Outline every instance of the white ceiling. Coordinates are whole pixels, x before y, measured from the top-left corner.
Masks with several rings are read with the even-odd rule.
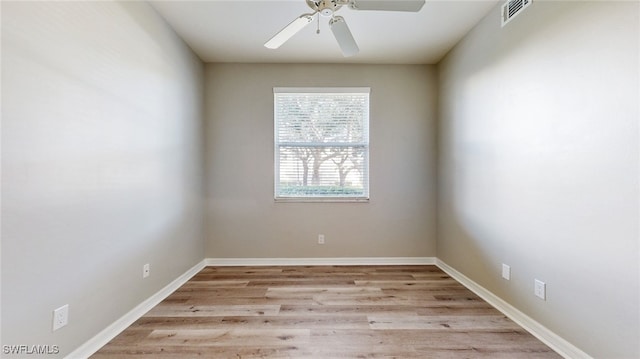
[[[160,1],[151,0],[151,4],[198,55],[204,62],[283,63],[368,63],[391,64],[435,64],[474,26],[491,10],[500,11],[495,6],[500,0],[428,0],[419,13],[367,11],[357,11],[344,7],[336,13],[345,18],[360,49],[360,53],[350,58],[343,57],[325,18],[320,19],[320,35],[316,34],[317,21],[313,22],[278,49],[271,50],[262,46],[266,41],[301,14],[311,12],[304,0],[228,0]]]

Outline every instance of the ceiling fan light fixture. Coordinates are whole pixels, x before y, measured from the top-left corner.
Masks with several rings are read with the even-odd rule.
[[[320,11],[320,14],[325,17],[329,17],[333,15],[335,11],[329,8],[325,8]]]
[[[304,14],[299,17],[289,24],[264,44],[265,47],[271,49],[277,49],[284,43],[305,27],[307,25],[313,21],[313,14]]]
[[[337,0],[319,0],[317,1],[311,1],[311,4],[309,6],[319,12],[322,16],[327,17],[332,17],[335,12],[339,10],[342,6],[341,2]]]

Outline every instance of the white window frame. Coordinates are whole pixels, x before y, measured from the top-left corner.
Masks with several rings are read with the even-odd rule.
[[[368,202],[370,197],[369,188],[370,180],[369,158],[370,148],[369,132],[370,122],[370,103],[367,101],[366,116],[363,127],[365,141],[357,143],[353,142],[347,143],[327,143],[323,142],[317,143],[308,142],[307,146],[335,147],[346,146],[361,146],[365,148],[365,152],[363,161],[364,193],[362,196],[285,196],[279,195],[280,167],[280,146],[288,146],[292,144],[284,142],[280,143],[278,140],[278,117],[276,103],[276,97],[278,93],[319,93],[332,94],[347,93],[367,94],[370,101],[370,87],[273,87],[274,97],[274,200],[277,202]]]

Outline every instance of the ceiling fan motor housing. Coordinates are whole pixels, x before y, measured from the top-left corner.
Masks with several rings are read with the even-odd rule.
[[[343,4],[338,0],[307,0],[308,5],[314,10],[318,12],[322,15],[326,17],[331,17],[336,11],[340,9]]]

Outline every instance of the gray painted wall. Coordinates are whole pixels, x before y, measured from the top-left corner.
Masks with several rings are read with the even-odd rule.
[[[70,352],[203,259],[202,172],[203,65],[148,4],[129,2],[3,2],[2,12],[2,345],[60,345],[59,357]],[[70,304],[69,326],[52,333],[52,310],[65,304]],[[151,263],[151,277],[142,280],[143,263]]]
[[[434,68],[430,66],[217,64],[207,64],[206,69],[206,158],[207,162],[206,195],[208,234],[206,256],[219,258],[284,257],[405,257],[435,256],[435,141],[436,81]],[[309,86],[370,86],[370,203],[273,203],[274,176],[273,131],[273,87]],[[326,245],[317,245],[318,233],[326,236]]]
[[[438,257],[594,357],[603,358],[639,358],[639,208],[638,104],[639,92],[639,6],[637,2],[537,2],[501,30],[498,8],[491,12],[439,65],[440,123]],[[547,300],[543,301],[533,296],[534,277],[547,282]],[[512,281],[506,281],[500,277],[501,262],[512,266]]]

